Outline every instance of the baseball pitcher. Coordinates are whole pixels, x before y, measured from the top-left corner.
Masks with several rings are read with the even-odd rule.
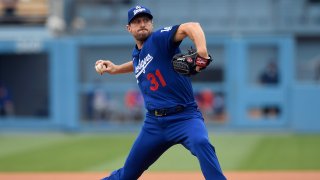
[[[210,143],[202,114],[199,110],[195,101],[190,76],[198,74],[209,65],[212,60],[207,51],[205,36],[203,31],[199,23],[190,22],[163,28],[153,32],[153,16],[148,8],[141,6],[136,6],[128,10],[128,19],[127,30],[134,37],[136,45],[133,49],[132,58],[129,62],[120,65],[116,65],[109,60],[98,60],[95,65],[97,73],[102,74],[107,73],[112,74],[129,73],[134,72],[139,87],[143,96],[147,113],[140,133],[135,141],[123,167],[111,173],[110,176],[103,178],[103,180],[135,180],[139,178],[164,152],[174,145],[181,144],[191,152],[199,161],[202,172],[206,180],[222,180],[226,179],[222,171],[215,152],[215,148]],[[182,55],[179,48],[180,43],[188,36],[193,42],[196,50],[192,49]]]

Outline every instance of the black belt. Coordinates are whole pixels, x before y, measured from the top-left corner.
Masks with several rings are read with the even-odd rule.
[[[182,112],[184,110],[184,106],[179,105],[174,107],[169,108],[165,108],[161,109],[150,110],[149,113],[155,116],[165,116],[173,114],[180,112]]]

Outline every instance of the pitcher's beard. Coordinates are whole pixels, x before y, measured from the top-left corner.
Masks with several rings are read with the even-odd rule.
[[[142,34],[137,34],[135,37],[136,40],[144,42],[148,37],[149,37],[150,33],[140,33]]]

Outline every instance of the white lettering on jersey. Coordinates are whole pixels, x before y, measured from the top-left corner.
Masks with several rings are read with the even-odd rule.
[[[153,57],[149,54],[142,60],[139,59],[139,62],[135,69],[136,78],[138,79],[138,77],[142,74],[140,73],[145,73],[145,70],[148,65],[153,59]]]
[[[168,27],[164,27],[160,32],[167,32],[171,30],[172,28],[172,26]]]

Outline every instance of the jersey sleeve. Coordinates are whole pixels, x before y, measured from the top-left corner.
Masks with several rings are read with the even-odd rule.
[[[174,42],[174,37],[180,25],[174,25],[176,26],[165,27],[157,31],[156,32],[155,40],[158,46],[167,51],[170,53],[176,53],[176,50],[179,46],[181,42]]]

